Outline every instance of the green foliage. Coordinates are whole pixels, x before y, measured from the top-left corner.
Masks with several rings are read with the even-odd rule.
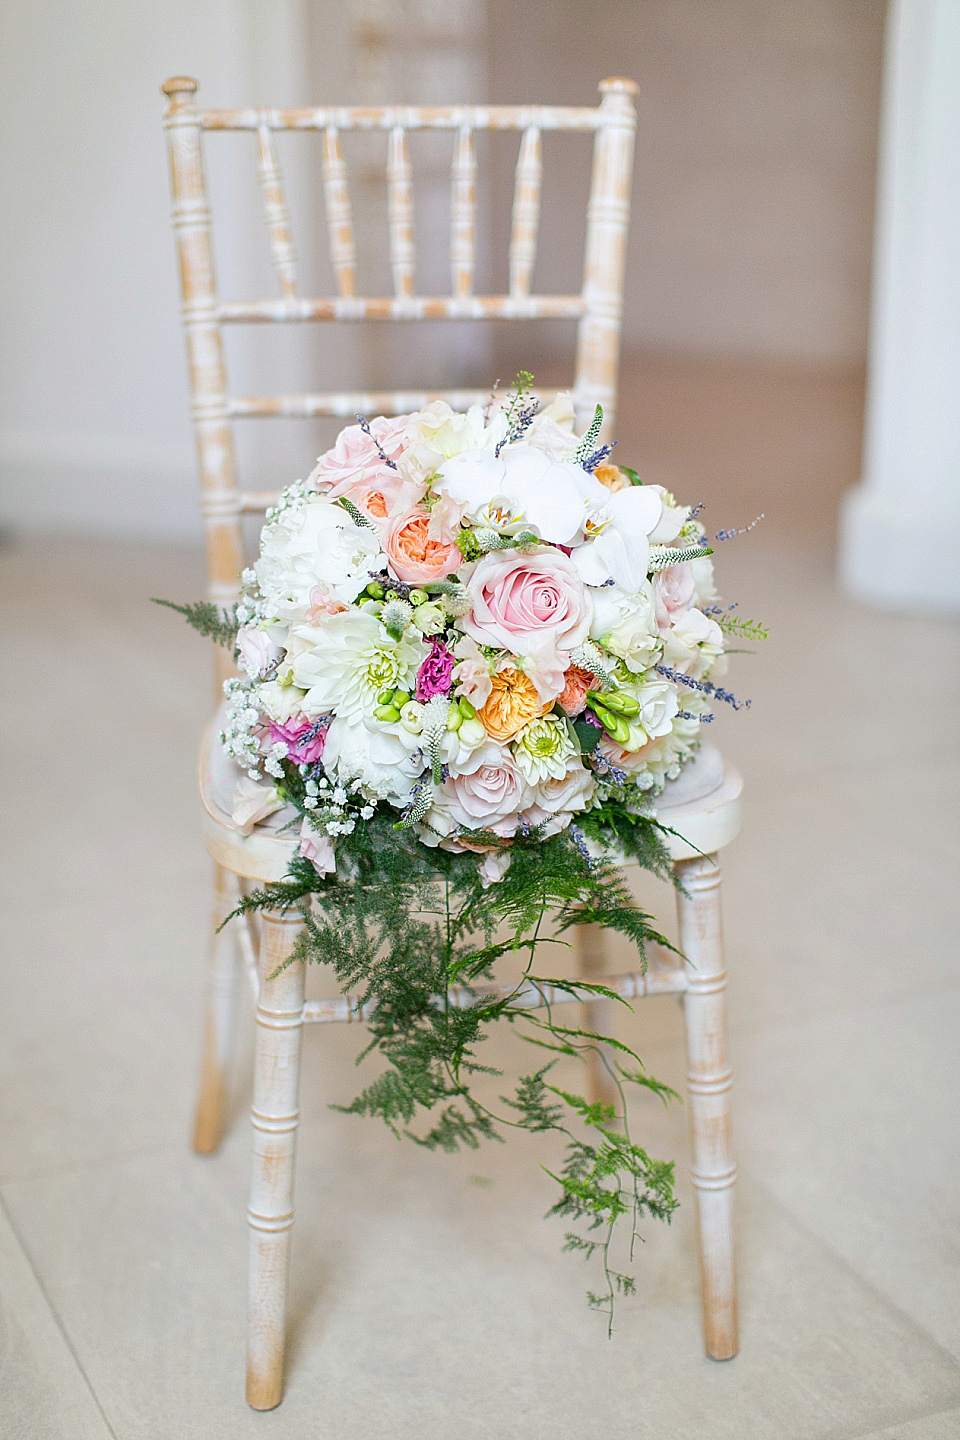
[[[762,623],[748,619],[726,612],[721,613],[714,609],[711,614],[720,628],[725,634],[735,636],[753,641],[762,641],[769,638],[769,628]]]
[[[153,597],[151,602],[173,610],[183,615],[189,625],[202,635],[219,645],[230,648],[235,645],[237,632],[239,627],[235,606],[232,610],[220,609],[211,602],[204,601],[180,605],[170,601]]]
[[[630,1046],[560,1019],[551,1008],[530,1008],[529,987],[626,1002],[603,984],[549,977],[534,970],[535,959],[579,924],[600,924],[625,936],[636,949],[641,968],[647,943],[667,943],[636,904],[617,864],[589,859],[569,834],[517,836],[509,848],[511,864],[500,882],[484,889],[475,855],[426,847],[382,805],[369,822],[337,840],[339,873],[353,878],[319,877],[308,861],[294,859],[287,880],[245,898],[239,910],[273,907],[300,909],[305,925],[294,959],[331,965],[341,987],[365,1007],[370,1037],[361,1059],[376,1055],[383,1067],[344,1110],[382,1120],[394,1133],[434,1150],[473,1149],[512,1130],[561,1135],[567,1145],[564,1163],[552,1176],[561,1192],[550,1212],[579,1224],[586,1234],[570,1231],[564,1246],[600,1260],[603,1285],[589,1300],[612,1320],[616,1296],[632,1293],[633,1280],[611,1263],[611,1245],[619,1222],[627,1221],[631,1248],[641,1217],[669,1218],[674,1207],[672,1166],[652,1158],[630,1138],[624,1091],[629,1084],[645,1088],[666,1102],[674,1093],[648,1075]],[[583,832],[604,835],[659,874],[669,874],[669,860],[657,823],[610,801],[582,820]],[[492,1026],[502,1022],[547,1059],[493,1102],[483,1081],[502,1072],[482,1062],[481,1048]],[[622,1101],[617,1108],[594,1105],[549,1080],[556,1065],[601,1054]],[[509,954],[521,960],[520,973],[507,995],[490,990],[494,962]],[[289,766],[288,793],[296,800],[296,769]],[[503,843],[478,833],[474,840]]]

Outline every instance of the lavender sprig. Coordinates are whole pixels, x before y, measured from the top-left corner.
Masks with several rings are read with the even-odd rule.
[[[388,467],[394,470],[398,468],[395,462],[387,456],[380,443],[372,433],[369,421],[363,415],[357,414],[356,418],[357,422],[362,430],[373,443],[382,462]]]
[[[710,681],[700,681],[679,672],[667,665],[661,663],[654,667],[658,673],[675,683],[683,685],[731,705],[734,710],[750,707],[753,702],[749,699],[739,702],[732,693],[721,688]]]

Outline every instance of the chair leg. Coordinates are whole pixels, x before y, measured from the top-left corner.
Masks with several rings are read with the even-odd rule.
[[[194,1124],[193,1147],[198,1154],[210,1154],[218,1148],[224,1132],[228,1083],[228,1072],[234,1037],[239,965],[235,936],[229,931],[217,931],[235,904],[235,897],[231,891],[229,872],[219,865],[214,865],[213,929],[207,961],[205,1005],[200,1077]]]
[[[606,959],[603,927],[595,924],[574,926],[573,937],[579,976],[586,980],[598,980],[606,974]],[[613,1053],[611,1046],[601,1045],[589,1052],[587,1059],[587,1085],[588,1097],[593,1103],[618,1104],[619,1096],[609,1068]],[[613,1035],[615,1002],[602,999],[583,1002],[583,1027],[596,1034]]]
[[[268,978],[291,953],[302,923],[298,911],[265,910],[263,918],[253,1107],[253,1169],[248,1217],[250,1228],[250,1256],[246,1399],[255,1410],[271,1410],[280,1403],[283,1393],[287,1282],[293,1214],[293,1196],[305,977],[305,965],[297,961],[272,979]]]
[[[687,894],[678,893],[679,944],[689,962],[684,1003],[688,1066],[688,1088],[692,1138],[692,1180],[697,1194],[705,1350],[712,1360],[730,1359],[738,1352],[738,1324],[733,1225],[733,1189],[736,1175],[731,1142],[731,1074],[728,1062],[725,985],[721,939],[720,872],[715,854],[678,862],[675,868]]]

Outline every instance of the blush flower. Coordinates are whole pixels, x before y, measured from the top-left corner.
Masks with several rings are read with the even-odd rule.
[[[533,792],[507,749],[488,740],[470,756],[458,774],[449,776],[437,790],[426,824],[435,835],[449,840],[455,830],[488,830],[503,838],[513,837],[518,826],[520,812],[529,806],[533,798]]]
[[[467,586],[472,605],[471,611],[461,622],[462,628],[478,642],[518,654],[543,650],[547,645],[555,650],[571,651],[587,638],[591,615],[591,603],[576,568],[569,558],[555,547],[539,547],[531,553],[495,552],[485,556],[477,565]]]
[[[571,666],[564,674],[564,687],[558,698],[557,704],[569,718],[577,715],[584,709],[586,701],[586,692],[596,684],[596,677],[590,672],[578,666]]]
[[[460,551],[452,541],[431,538],[429,534],[430,516],[428,510],[418,508],[393,520],[385,532],[384,545],[391,571],[399,580],[416,585],[444,578],[455,570],[461,561]]]

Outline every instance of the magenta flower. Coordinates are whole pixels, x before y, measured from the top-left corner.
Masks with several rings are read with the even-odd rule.
[[[287,758],[297,764],[312,764],[320,760],[323,752],[328,721],[326,716],[321,722],[312,723],[304,718],[292,718],[285,724],[268,721],[271,742],[284,742],[288,747]]]
[[[453,655],[441,641],[434,639],[431,644],[431,651],[418,670],[415,691],[415,699],[419,702],[425,702],[436,695],[447,695],[452,687],[452,675],[455,659]]]

